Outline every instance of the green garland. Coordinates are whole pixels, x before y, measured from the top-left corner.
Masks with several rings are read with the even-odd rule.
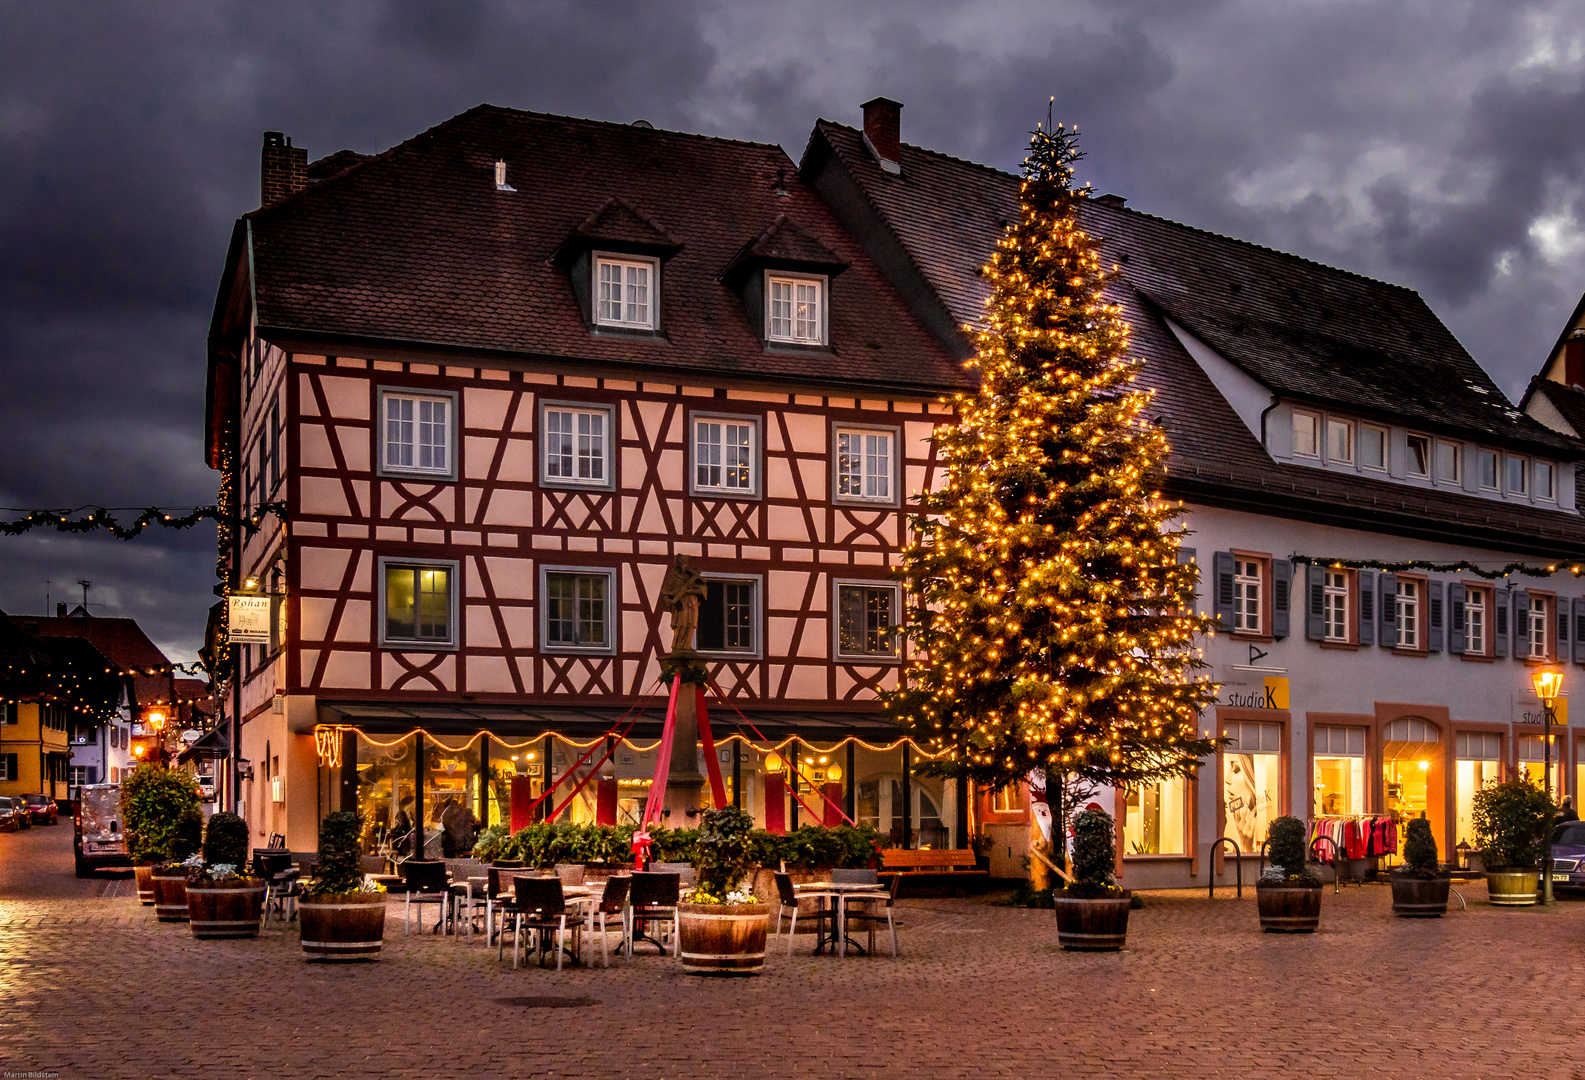
[[[0,535],[19,535],[37,528],[51,528],[64,533],[87,533],[106,529],[122,540],[136,538],[151,524],[179,530],[188,529],[202,521],[239,525],[251,536],[260,531],[262,518],[273,513],[282,523],[287,520],[287,503],[272,502],[260,505],[250,517],[234,518],[224,515],[218,505],[199,506],[184,514],[174,514],[156,507],[145,508],[128,524],[123,525],[109,509],[93,506],[86,515],[73,517],[81,511],[36,510],[27,512],[25,517],[7,522],[0,522]]]
[[[1556,563],[1540,566],[1514,561],[1496,569],[1486,569],[1468,560],[1445,563],[1417,560],[1396,561],[1388,560],[1333,558],[1294,554],[1290,560],[1296,564],[1311,564],[1338,568],[1379,570],[1393,573],[1416,571],[1439,573],[1470,573],[1487,580],[1496,580],[1515,575],[1542,578],[1566,571],[1577,577],[1585,574],[1585,562]]]

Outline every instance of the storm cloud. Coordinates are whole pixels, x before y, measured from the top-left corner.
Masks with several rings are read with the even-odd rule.
[[[32,4],[0,0],[0,507],[189,505],[212,502],[216,480],[201,450],[205,331],[231,221],[257,204],[260,132],[284,130],[314,158],[341,148],[377,152],[480,102],[781,143],[796,159],[817,116],[857,123],[859,102],[879,93],[902,100],[905,140],[1012,170],[1050,95],[1059,119],[1080,125],[1088,154],[1080,176],[1147,211],[1415,288],[1514,397],[1548,350],[1585,285],[1585,5],[1574,3],[1129,2],[1039,3],[890,0],[791,3],[483,2]],[[0,540],[0,609],[41,612],[46,598],[76,601],[87,578],[95,613],[134,616],[180,660],[193,656],[214,582],[213,528],[121,541],[38,533]]]

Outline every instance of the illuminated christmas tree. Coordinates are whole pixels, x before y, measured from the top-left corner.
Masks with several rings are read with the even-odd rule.
[[[936,433],[945,486],[922,497],[903,568],[911,599],[904,632],[913,647],[904,687],[886,697],[892,713],[931,749],[948,751],[946,770],[994,787],[1025,779],[1033,768],[1047,771],[1052,811],[1063,821],[1076,794],[1100,784],[1124,788],[1189,774],[1215,743],[1198,737],[1198,714],[1217,697],[1195,643],[1211,624],[1191,607],[1198,568],[1179,557],[1181,507],[1156,491],[1168,449],[1164,434],[1146,416],[1151,393],[1133,385],[1141,363],[1128,355],[1130,329],[1102,291],[1115,272],[1102,269],[1097,241],[1080,230],[1076,213],[1089,190],[1073,188],[1073,166],[1081,157],[1076,132],[1048,124],[1034,133],[1024,171],[1020,217],[1000,242],[986,271],[993,287],[986,324],[976,337],[980,392],[956,397],[956,425]]]

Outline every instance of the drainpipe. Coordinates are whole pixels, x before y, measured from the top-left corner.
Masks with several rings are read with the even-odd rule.
[[[1268,415],[1280,404],[1280,396],[1273,393],[1271,403],[1260,413],[1260,437],[1263,448],[1270,452],[1267,440],[1267,429]]]

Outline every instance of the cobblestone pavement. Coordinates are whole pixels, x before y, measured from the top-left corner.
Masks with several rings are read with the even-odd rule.
[[[390,908],[382,960],[357,966],[308,965],[300,955],[296,929],[270,929],[257,941],[201,942],[137,904],[130,879],[78,882],[71,877],[68,827],[0,836],[0,1074],[49,1073],[65,1077],[613,1077],[630,1078],[759,1077],[1528,1077],[1577,1076],[1576,1004],[1585,992],[1585,903],[1507,912],[1485,905],[1483,885],[1464,888],[1470,910],[1432,921],[1394,920],[1384,886],[1325,893],[1322,933],[1292,938],[1258,933],[1252,896],[1151,893],[1131,921],[1128,949],[1119,954],[1066,954],[1057,949],[1052,913],[999,908],[977,900],[903,900],[900,957],[813,958],[802,940],[793,958],[775,952],[759,979],[723,980],[683,977],[673,960],[647,955],[609,969],[516,970],[477,940],[402,935],[399,905]]]

